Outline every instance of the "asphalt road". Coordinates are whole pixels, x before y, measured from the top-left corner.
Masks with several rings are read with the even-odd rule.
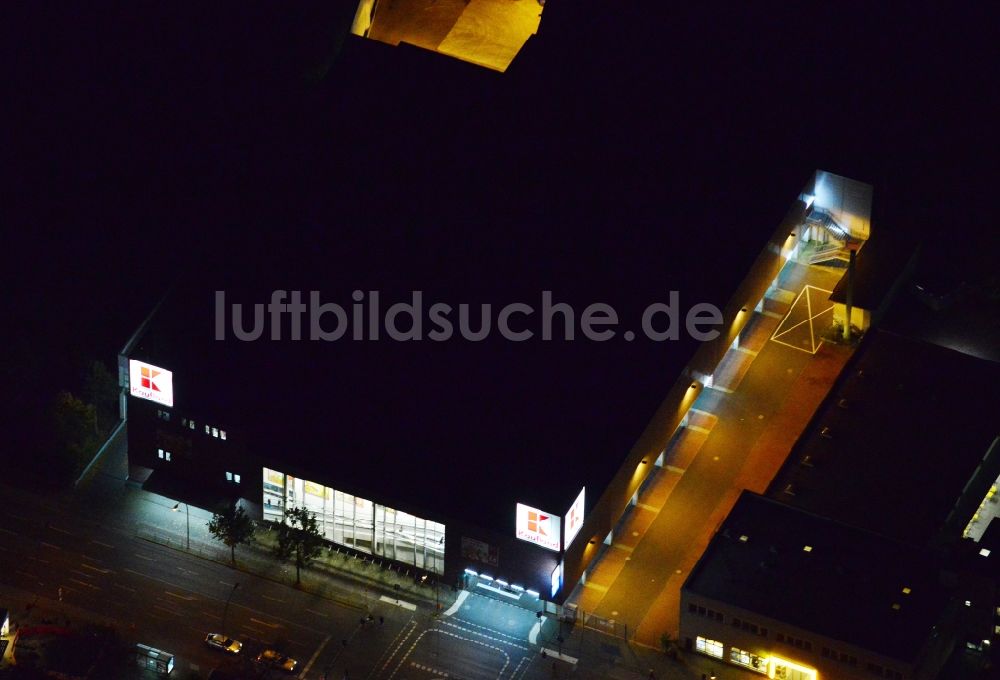
[[[19,592],[25,601],[38,596],[68,617],[79,615],[114,620],[126,637],[176,654],[178,671],[193,670],[201,673],[228,660],[224,654],[203,645],[206,632],[224,632],[245,642],[244,657],[254,656],[262,645],[273,646],[299,660],[298,676],[311,678],[391,678],[455,677],[466,678],[522,678],[538,652],[526,639],[535,620],[533,613],[480,597],[463,598],[464,604],[436,620],[431,609],[377,594],[370,596],[370,611],[326,599],[143,540],[112,523],[97,523],[52,502],[20,492],[0,512],[0,584],[6,597]],[[0,603],[15,608],[24,607],[24,601]]]

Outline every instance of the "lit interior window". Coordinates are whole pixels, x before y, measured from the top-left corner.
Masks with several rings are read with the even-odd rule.
[[[986,548],[982,548],[979,552],[979,555],[984,557],[988,557],[991,553],[990,549]]]
[[[744,543],[748,541],[749,537],[746,535],[742,535],[739,537],[739,541]]]
[[[188,421],[189,429],[194,430],[196,426],[196,424],[194,420]]]
[[[723,644],[719,641],[707,639],[700,636],[698,636],[696,640],[696,650],[710,656],[721,659],[723,656]]]
[[[206,434],[210,434],[211,433],[211,429],[209,425],[207,423],[205,426],[205,432]]]
[[[241,476],[238,474],[234,474],[233,477],[233,481],[238,484],[241,483]]]
[[[901,605],[898,603],[893,603],[892,605],[892,609],[897,611],[901,609]]]
[[[168,462],[172,461],[171,460],[171,454],[169,451],[165,451],[165,460]]]
[[[966,607],[971,607],[971,601],[967,600],[966,599],[965,603],[964,603]]]
[[[159,448],[158,451],[158,458],[163,459],[164,457],[164,450],[161,448]]]
[[[902,593],[907,595],[911,593],[912,591],[910,587],[906,586],[902,588]]]
[[[233,473],[228,471],[225,472],[227,481],[233,481]]]
[[[226,431],[224,430],[220,430],[219,433],[219,435],[222,440],[226,440],[227,438]]]
[[[803,547],[803,551],[806,552],[810,552],[813,550],[812,546],[807,545]]]

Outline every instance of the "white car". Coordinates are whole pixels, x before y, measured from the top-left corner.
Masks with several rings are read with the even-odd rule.
[[[242,648],[242,643],[225,635],[217,633],[208,633],[205,638],[205,643],[212,648],[232,654],[238,654]]]

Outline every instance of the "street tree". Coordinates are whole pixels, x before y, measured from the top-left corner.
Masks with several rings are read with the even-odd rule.
[[[50,409],[45,462],[45,468],[50,478],[58,482],[68,482],[76,478],[96,451],[100,443],[94,430],[95,410],[93,406],[84,402],[67,391],[59,392]]]
[[[324,544],[315,515],[305,508],[293,508],[286,510],[284,521],[277,526],[277,543],[274,551],[278,559],[287,562],[294,562],[296,569],[296,584],[301,584],[301,569],[321,554]]]
[[[253,522],[241,505],[227,504],[217,510],[207,525],[212,536],[223,543],[231,549],[231,561],[235,565],[235,547],[250,543],[255,533],[255,527]]]

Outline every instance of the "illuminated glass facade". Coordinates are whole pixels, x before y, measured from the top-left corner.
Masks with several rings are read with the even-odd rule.
[[[366,553],[380,556],[437,574],[444,574],[445,525],[418,517],[394,508],[374,503],[369,500],[264,467],[263,474],[264,519],[277,522],[282,520],[285,508],[305,507],[314,514],[324,537],[332,542]]]

